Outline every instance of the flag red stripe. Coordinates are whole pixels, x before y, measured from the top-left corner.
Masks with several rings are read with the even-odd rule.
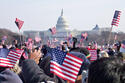
[[[81,63],[72,59],[68,57],[64,57],[67,59],[74,62],[74,63],[81,64]]]
[[[82,59],[75,56],[71,54],[67,53],[67,55],[68,55],[75,58],[80,61],[84,61]]]
[[[17,57],[9,55],[8,54],[7,58],[12,59],[10,58],[15,59],[17,60],[21,58],[19,57]]]
[[[68,70],[61,67],[53,63],[50,64],[54,66],[55,66],[60,69],[69,73],[73,74],[74,75],[78,75],[76,73],[72,72],[70,71],[72,70]],[[77,70],[76,72],[78,72]],[[51,68],[52,68],[52,67],[51,66]]]
[[[69,62],[65,60],[64,61],[64,62],[75,67],[80,68],[80,67],[75,64]]]
[[[0,64],[1,67],[7,67],[11,68],[13,66],[8,65],[4,64],[6,65],[3,64]]]
[[[18,54],[22,54],[20,52],[22,51],[24,50],[19,50],[21,51],[19,52],[17,52],[12,50],[11,49],[10,53],[13,52]]]
[[[19,59],[7,58],[13,61],[13,63],[17,63],[15,62]]]
[[[0,61],[11,62],[11,63],[15,63],[15,62],[8,59],[0,59]]]
[[[74,71],[78,72],[79,71],[75,69],[64,64],[63,65],[63,66],[68,68]]]
[[[21,56],[13,53],[9,53],[8,56],[13,56],[11,57],[19,58]]]
[[[64,79],[65,80],[71,81],[69,82],[71,83],[75,83],[75,82],[71,80],[64,77],[55,72],[51,71],[51,73],[53,73],[57,75],[58,74],[58,76]]]
[[[52,69],[57,72],[63,75],[73,79],[76,79],[77,77],[77,75],[73,75],[76,76],[76,77],[74,77],[65,73],[60,71],[53,67],[51,67],[51,72],[52,70]],[[72,74],[72,73],[71,72],[71,74]],[[58,73],[58,75],[59,75],[59,74]]]
[[[14,63],[2,62],[2,64],[12,65],[13,67]]]

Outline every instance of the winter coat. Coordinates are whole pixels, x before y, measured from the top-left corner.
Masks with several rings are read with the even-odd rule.
[[[55,81],[55,79],[50,77],[45,74],[43,69],[42,69],[36,64],[34,60],[28,59],[26,61],[25,59],[22,63],[22,73],[26,83],[38,83],[50,81]]]
[[[17,74],[12,71],[8,69],[4,69],[6,70],[2,70],[0,73],[0,83],[24,83],[22,81]]]

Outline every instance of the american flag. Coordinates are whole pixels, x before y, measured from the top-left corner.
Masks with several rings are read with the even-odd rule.
[[[122,11],[118,11],[116,10],[113,18],[112,23],[111,25],[118,26],[120,18],[121,12]]]
[[[16,65],[17,60],[19,60],[23,52],[23,50],[10,50],[7,56],[8,57],[0,57],[0,66],[5,67],[10,67],[8,68],[14,67],[15,63]],[[2,52],[4,52],[3,50]]]
[[[91,55],[90,60],[90,61],[94,61],[97,60],[97,50],[95,49],[88,49],[90,53],[90,57]]]
[[[21,19],[16,18],[15,22],[17,26],[19,29],[20,30],[24,22],[24,21],[19,20]]]
[[[86,39],[88,35],[86,32],[81,34],[81,39]]]
[[[41,40],[41,38],[39,37],[35,37],[35,41],[38,42],[42,41]]]
[[[3,40],[7,40],[7,36],[3,36],[2,39]]]
[[[76,56],[69,53],[64,52],[60,50],[56,49],[53,48],[52,51],[51,56],[52,58],[50,66],[50,71],[56,75],[64,79],[65,80],[69,81],[73,83],[75,83],[75,81],[77,77],[79,71],[82,63],[83,61],[83,59],[79,58]]]
[[[72,38],[72,34],[70,34],[67,39],[69,42]]]
[[[53,35],[56,34],[56,27],[51,28],[49,29]]]
[[[16,64],[17,60],[19,60],[24,50],[10,50],[9,55],[8,53],[7,59],[9,59],[13,68],[14,64]]]
[[[58,39],[57,38],[53,38],[52,42],[58,42]]]
[[[125,40],[123,40],[121,44],[120,51],[121,52],[123,52],[124,54],[125,50]]]
[[[28,42],[32,42],[32,38],[28,38]]]
[[[125,49],[125,46],[122,42],[121,47],[121,48]]]

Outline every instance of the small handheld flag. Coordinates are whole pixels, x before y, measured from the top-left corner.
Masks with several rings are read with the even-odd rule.
[[[52,58],[50,66],[50,72],[53,73],[58,76],[62,78],[71,82],[71,83],[75,83],[75,81],[77,77],[79,71],[81,67],[82,63],[84,60],[72,54],[64,52],[60,50],[54,48],[53,50],[52,48],[51,58]]]
[[[7,40],[7,36],[3,36],[2,39],[3,40]]]
[[[56,27],[51,28],[49,30],[51,31],[52,35],[56,34]]]
[[[118,11],[116,10],[113,18],[112,23],[111,25],[118,26],[120,18],[121,12],[122,11]]]
[[[24,22],[24,21],[19,20],[21,19],[16,18],[15,22],[17,26],[19,29],[20,30]]]
[[[7,67],[11,68],[14,67],[15,63],[16,65],[17,60],[19,60],[24,50],[10,50],[10,51],[7,49],[0,49],[0,66],[3,67]]]

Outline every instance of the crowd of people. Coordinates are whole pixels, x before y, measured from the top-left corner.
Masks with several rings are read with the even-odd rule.
[[[116,43],[111,46],[112,45],[107,45],[103,47],[99,47],[94,45],[93,43],[87,45],[89,46],[79,47],[76,45],[77,41],[73,41],[73,45],[71,46],[69,45],[67,41],[66,41],[62,44],[55,47],[53,47],[50,46],[46,44],[37,46],[35,45],[32,46],[32,49],[29,49],[26,43],[20,43],[16,41],[10,46],[6,45],[7,44],[0,43],[0,83],[71,83],[71,82],[60,77],[50,72],[50,64],[52,59],[51,54],[51,52],[52,48],[54,48],[63,51],[67,53],[70,53],[78,57],[83,59],[80,69],[78,73],[77,78],[75,81],[75,83],[125,83],[125,56],[124,52],[125,52],[124,44],[125,41]],[[8,66],[8,64],[6,65],[2,65],[4,62],[4,64],[7,62],[2,61],[3,57],[5,59],[7,58],[9,53],[12,50],[16,51],[23,50],[23,54],[22,52],[21,55],[13,66],[13,67]],[[92,52],[88,51],[91,49],[92,51],[94,48],[94,52],[96,52],[93,57]],[[93,60],[91,59],[94,57],[95,57]]]

